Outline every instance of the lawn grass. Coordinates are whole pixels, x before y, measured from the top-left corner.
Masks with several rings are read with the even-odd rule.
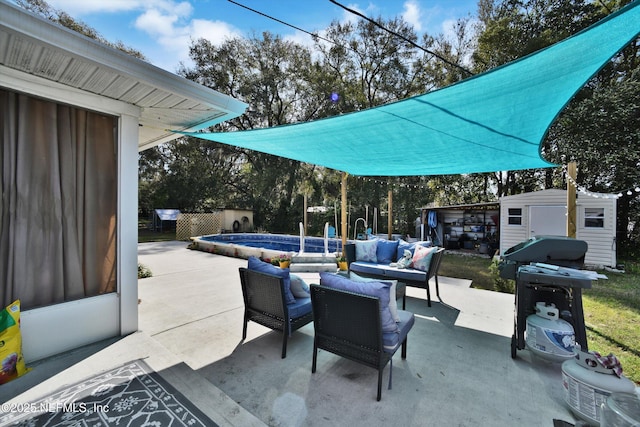
[[[625,376],[640,385],[640,270],[637,263],[627,263],[627,273],[601,272],[609,278],[592,281],[592,288],[583,290],[583,306],[589,349],[605,355],[612,353],[621,361]],[[439,275],[472,280],[472,287],[496,291],[493,274],[490,270],[491,260],[487,258],[451,253],[445,253],[439,271]]]
[[[445,252],[438,271],[438,275],[447,277],[468,279],[472,279],[472,287],[482,289],[491,290],[495,290],[494,281],[494,277],[489,269],[492,261],[488,256],[479,256],[469,253],[453,253]]]
[[[171,228],[160,231],[154,228],[150,221],[147,219],[142,219],[138,218],[138,243],[142,243],[164,241],[171,241],[176,239],[176,230]]]

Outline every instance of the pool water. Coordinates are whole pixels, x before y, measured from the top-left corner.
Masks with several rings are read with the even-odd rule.
[[[243,246],[266,249],[284,252],[300,252],[300,237],[291,235],[248,233],[232,233],[228,234],[219,234],[199,237],[200,239],[209,242],[213,242],[233,244]],[[306,236],[304,239],[304,252],[313,253],[324,253],[324,239],[319,237],[314,237]],[[340,252],[342,244],[340,239],[328,239],[328,251],[331,253]]]

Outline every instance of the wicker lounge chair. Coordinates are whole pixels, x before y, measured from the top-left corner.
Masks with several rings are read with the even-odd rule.
[[[402,358],[406,359],[407,345],[407,335],[414,323],[414,314],[406,311],[398,310],[401,321],[397,324],[398,332],[383,333],[380,305],[380,298],[323,286],[321,281],[321,285],[311,285],[311,297],[313,308],[315,334],[312,369],[315,374],[318,349],[322,349],[378,370],[377,401],[381,400],[382,373],[387,363],[391,362],[389,377],[389,389],[391,389],[393,364],[392,358],[398,348],[402,345]]]
[[[246,339],[248,321],[253,321],[274,330],[282,331],[282,358],[286,358],[287,340],[291,333],[312,321],[311,303],[309,298],[298,298],[294,304],[286,304],[284,285],[282,277],[243,268],[239,268],[245,308],[242,340]]]

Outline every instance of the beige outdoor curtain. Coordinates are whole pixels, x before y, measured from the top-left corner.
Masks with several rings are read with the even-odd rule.
[[[2,145],[0,152],[1,177],[0,222],[0,299],[3,307],[19,298],[24,309],[78,299],[116,290],[117,133],[117,118],[5,90],[0,90]]]

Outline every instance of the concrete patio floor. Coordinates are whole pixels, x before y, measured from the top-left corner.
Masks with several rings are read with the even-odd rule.
[[[0,402],[25,402],[32,401],[62,387],[136,359],[142,359],[169,381],[220,426],[366,426],[387,424],[410,426],[553,426],[553,418],[576,422],[564,403],[560,364],[540,360],[527,350],[519,351],[516,359],[510,358],[510,340],[513,329],[514,296],[470,288],[470,281],[440,277],[440,293],[444,302],[427,307],[425,290],[408,288],[407,309],[416,314],[416,323],[409,335],[407,360],[402,360],[398,351],[393,362],[393,387],[388,391],[389,365],[384,371],[382,401],[375,400],[377,378],[376,371],[323,351],[319,351],[317,373],[311,374],[313,325],[309,324],[293,334],[288,345],[287,358],[280,359],[281,336],[255,323],[249,324],[247,341],[241,342],[243,305],[237,267],[246,266],[246,260],[187,250],[185,241],[139,244],[139,261],[151,269],[153,277],[139,280],[139,332],[123,337],[108,340],[31,364],[33,370],[25,376],[0,387]],[[308,283],[318,283],[317,273],[300,273]]]

